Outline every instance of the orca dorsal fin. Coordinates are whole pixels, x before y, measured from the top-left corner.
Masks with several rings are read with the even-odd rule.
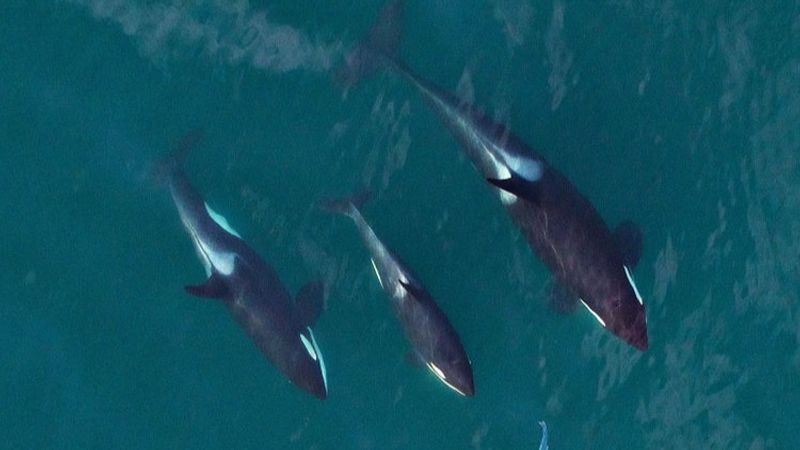
[[[632,269],[637,265],[641,256],[643,243],[643,234],[636,224],[629,220],[625,220],[618,225],[613,232],[613,237],[615,241],[616,245],[622,256],[623,264]]]
[[[516,174],[512,173],[510,178],[502,179],[487,178],[487,181],[494,186],[502,190],[510,193],[518,197],[535,204],[539,204],[541,195],[539,184],[533,181],[528,180]]]
[[[185,286],[185,291],[190,294],[198,297],[219,299],[223,299],[228,295],[229,291],[223,277],[217,273],[215,271],[203,284],[194,286]]]
[[[414,298],[419,299],[424,298],[428,295],[422,287],[410,281],[405,281],[401,279],[398,279],[398,282],[402,285],[405,290],[411,294]]]
[[[305,284],[298,292],[296,296],[295,303],[297,318],[303,326],[312,326],[316,321],[320,315],[323,307],[324,289],[323,283],[319,281],[312,281]]]

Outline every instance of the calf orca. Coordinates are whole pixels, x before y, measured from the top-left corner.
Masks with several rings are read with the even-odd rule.
[[[390,297],[392,307],[413,347],[412,354],[414,359],[425,365],[439,380],[459,394],[466,396],[474,396],[474,388],[471,364],[457,333],[443,312],[418,279],[398,257],[382,243],[360,212],[359,208],[366,200],[367,195],[363,193],[351,199],[323,201],[321,205],[326,210],[348,216],[354,221],[365,245],[370,252],[372,267],[381,286]]]
[[[163,161],[158,170],[158,177],[167,184],[183,225],[190,236],[200,259],[209,278],[203,285],[185,287],[187,292],[195,296],[222,300],[233,316],[269,361],[283,373],[291,382],[321,399],[326,399],[328,389],[325,364],[311,328],[320,314],[323,300],[323,286],[317,282],[307,283],[293,301],[273,269],[249,247],[223,217],[208,206],[183,173],[182,166],[189,149],[200,138],[197,132],[186,135],[173,156]]]
[[[556,169],[502,124],[493,122],[471,104],[461,100],[414,73],[398,56],[403,0],[390,0],[383,8],[376,23],[365,38],[347,55],[336,76],[340,83],[349,86],[368,74],[382,68],[391,68],[412,84],[458,142],[472,163],[496,191],[501,201],[533,250],[555,276],[555,285],[550,293],[563,297],[560,301],[583,304],[602,326],[642,352],[648,348],[645,308],[631,273],[641,254],[641,233],[633,223],[624,222],[612,233],[592,204]]]

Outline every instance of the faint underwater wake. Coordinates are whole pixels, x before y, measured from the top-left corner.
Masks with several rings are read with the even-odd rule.
[[[223,65],[235,66],[246,64],[257,70],[281,73],[299,69],[326,71],[338,60],[341,52],[341,43],[322,44],[294,27],[270,21],[264,11],[254,10],[247,0],[201,0],[190,5],[185,2],[171,1],[144,4],[122,0],[66,0],[88,8],[95,19],[113,22],[121,28],[124,34],[134,38],[142,55],[161,67],[173,58],[195,54],[200,55]]]

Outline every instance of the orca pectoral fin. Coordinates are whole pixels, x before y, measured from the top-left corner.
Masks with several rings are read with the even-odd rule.
[[[487,181],[494,186],[532,203],[538,204],[540,200],[540,191],[538,183],[527,180],[514,174],[510,178],[500,179],[487,178]]]
[[[547,289],[548,290],[547,297],[548,306],[554,311],[561,314],[570,314],[575,312],[579,303],[578,296],[573,293],[572,290],[556,280],[551,280]]]
[[[618,248],[622,256],[624,265],[632,269],[637,265],[641,256],[643,243],[643,234],[637,225],[629,220],[627,220],[620,223],[613,232],[613,237]]]
[[[301,324],[305,326],[310,326],[315,323],[322,311],[324,299],[324,286],[322,282],[318,281],[313,281],[304,285],[300,290],[296,296],[295,305],[296,309],[296,313]]]
[[[222,277],[214,272],[204,284],[195,286],[185,286],[185,291],[190,294],[198,297],[220,299],[225,298],[228,294],[228,289]]]

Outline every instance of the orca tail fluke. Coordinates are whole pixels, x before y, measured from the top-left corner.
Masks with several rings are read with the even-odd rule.
[[[338,69],[336,75],[336,82],[345,88],[355,84],[361,79],[388,65],[399,64],[398,51],[402,36],[402,19],[404,8],[404,0],[388,0],[381,10],[376,21],[368,33],[350,52],[345,55],[343,63]]]
[[[346,198],[324,199],[318,202],[319,207],[329,212],[341,214],[354,218],[358,214],[360,209],[368,200],[370,196],[369,190],[362,189],[351,196]]]

